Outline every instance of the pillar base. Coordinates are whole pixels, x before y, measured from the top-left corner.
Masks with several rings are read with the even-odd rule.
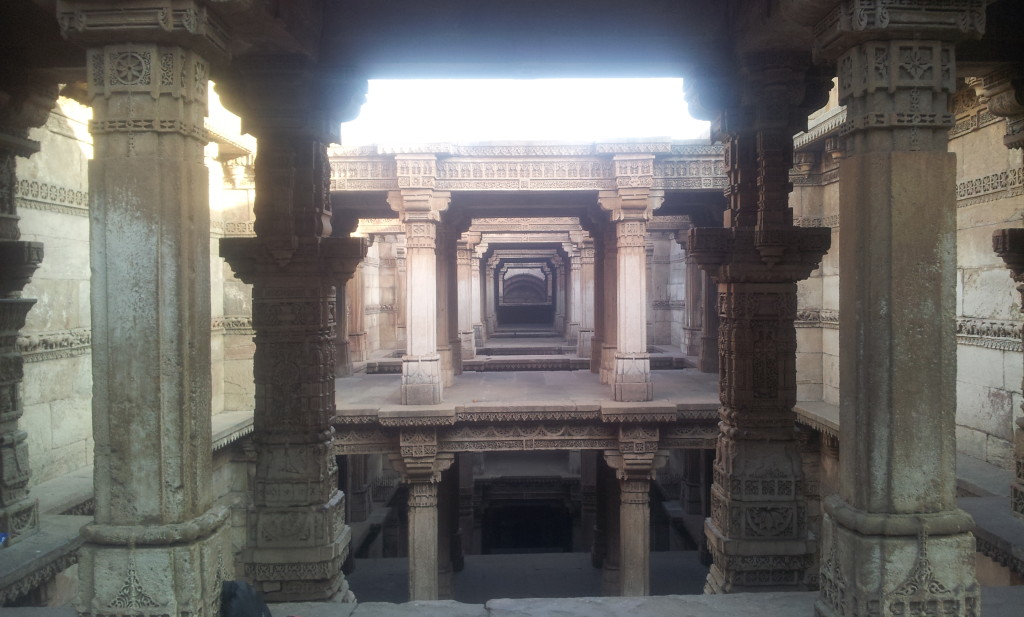
[[[630,402],[649,401],[653,399],[653,385],[651,378],[649,353],[615,353],[614,357],[613,396],[615,401]]]
[[[350,346],[349,348],[350,360],[353,362],[363,362],[367,360],[366,342],[367,336],[366,332],[351,333],[348,336]]]
[[[706,519],[705,524],[705,534],[714,559],[703,592],[709,594],[790,591],[809,591],[814,585],[807,579],[814,574],[810,572],[817,543],[813,540],[757,540],[731,539],[724,536],[711,519]]]
[[[461,351],[461,359],[464,360],[472,359],[476,357],[476,347],[475,334],[473,330],[459,331]]]
[[[592,342],[592,338],[594,333],[593,329],[580,328],[578,332],[578,336],[576,344],[577,348],[577,356],[586,358],[590,358],[592,355],[592,350],[591,346]]]
[[[441,370],[441,360],[438,355],[428,356],[403,356],[401,395],[402,405],[430,405],[442,403],[443,387],[443,382]]]
[[[194,617],[215,617],[219,615],[222,582],[235,579],[233,557],[226,511],[221,515],[212,512],[197,520],[214,521],[212,529],[202,529],[203,523],[145,527],[107,528],[124,531],[109,535],[101,542],[87,541],[79,551],[79,581],[78,614],[83,617],[160,617],[168,615],[190,615]],[[209,534],[195,539],[187,540],[197,530]],[[158,537],[163,544],[148,544],[144,539],[155,542]],[[87,527],[82,532],[88,538]]]
[[[248,548],[242,553],[245,564],[245,575],[268,602],[328,601],[355,602],[355,597],[349,589],[347,581],[341,571],[342,565],[349,554],[351,535],[350,527],[344,524],[333,541],[325,545],[308,547],[294,546]],[[308,526],[299,524],[290,530],[282,527],[284,531],[295,531],[299,533],[308,530]],[[303,517],[290,513],[291,517],[299,522]]]
[[[579,322],[571,322],[567,324],[565,334],[567,346],[576,346],[577,344],[579,333]]]
[[[823,525],[823,540],[820,595],[815,605],[815,615],[819,617],[846,617],[850,615],[933,615],[937,617],[975,617],[980,614],[980,588],[974,577],[975,542],[972,534],[965,531],[944,535],[928,535],[923,529],[931,525],[923,520],[934,515],[922,515],[917,535],[883,535],[865,534],[847,528],[827,513]]]
[[[335,343],[335,377],[347,377],[353,375],[353,368],[351,358],[349,341],[338,337]]]

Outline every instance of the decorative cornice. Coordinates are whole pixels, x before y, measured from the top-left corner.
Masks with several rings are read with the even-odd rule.
[[[814,124],[808,127],[807,131],[801,132],[794,136],[793,140],[795,149],[801,149],[821,140],[828,136],[838,132],[847,119],[847,111],[845,106],[837,106],[815,119]]]
[[[17,339],[17,349],[22,355],[25,362],[37,362],[74,357],[89,353],[91,349],[91,328],[78,328],[74,329],[42,333],[24,334]]]

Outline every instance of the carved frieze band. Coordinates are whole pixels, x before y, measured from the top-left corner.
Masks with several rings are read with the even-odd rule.
[[[25,362],[36,362],[74,357],[89,353],[91,346],[91,328],[78,328],[77,329],[61,330],[52,332],[24,334],[17,339],[17,351],[21,353]]]
[[[34,180],[22,179],[15,186],[15,196],[18,208],[25,208],[79,216],[88,217],[89,196],[88,192],[54,184]]]
[[[959,317],[957,321],[957,344],[977,346],[1002,351],[1020,352],[1024,351],[1024,344],[1022,344],[1022,327],[1024,323],[1017,321],[1009,321],[993,320]]]
[[[958,317],[956,331],[958,344],[982,347],[1001,351],[1024,352],[1024,344],[1022,344],[1022,335],[1024,328],[1024,322]],[[794,326],[801,328],[818,327],[832,329],[839,329],[839,311],[824,309],[799,309]]]
[[[427,184],[438,190],[610,190],[623,183],[632,184],[633,176],[623,174],[622,163],[605,158],[569,158],[520,160],[495,158],[490,160],[443,159],[411,176],[421,179],[433,173]],[[652,169],[648,162],[646,186],[651,181],[654,189],[679,189],[704,190],[724,188],[726,183],[721,147],[709,147],[706,154],[688,156],[676,154],[655,161]],[[331,163],[332,175],[331,190],[393,190],[402,186],[409,162],[385,158],[368,158],[350,159],[335,157]]]
[[[794,219],[794,225],[801,227],[829,227],[834,229],[839,227],[839,215],[837,214],[821,217],[798,217]]]
[[[990,174],[977,178],[962,181],[957,183],[957,206],[961,208],[996,200],[1019,196],[1024,194],[1024,166]]]

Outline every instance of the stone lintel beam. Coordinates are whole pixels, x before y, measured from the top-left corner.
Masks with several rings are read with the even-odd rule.
[[[997,229],[993,234],[993,248],[997,255],[1002,258],[1010,272],[1019,294],[1024,301],[1024,228]],[[1024,519],[1024,422],[1018,418],[1014,442],[1015,474],[1011,484],[1011,506],[1015,515]]]
[[[967,78],[967,83],[975,90],[979,102],[987,106],[992,114],[1006,118],[1006,131],[1003,144],[1012,149],[1024,149],[1024,65],[1013,64],[1001,67],[983,76]]]

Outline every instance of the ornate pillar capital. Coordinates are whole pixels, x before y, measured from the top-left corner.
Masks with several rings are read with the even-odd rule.
[[[888,0],[840,0],[837,6],[826,14],[816,25],[814,50],[817,60],[836,60],[850,48],[870,40],[915,39],[929,39],[949,41],[980,37],[984,33],[986,0],[935,0],[920,2],[893,3]]]
[[[974,89],[980,103],[986,105],[991,113],[1006,119],[1006,132],[1003,143],[1009,148],[1019,149],[1024,147],[1024,65],[1013,64],[1001,67],[980,77],[968,77],[965,82]]]
[[[196,51],[211,61],[224,61],[230,56],[230,42],[225,25],[213,14],[208,11],[204,3],[196,0],[132,0],[126,1],[58,0],[56,8],[57,20],[63,37],[90,47],[128,43],[178,46]],[[119,74],[127,77],[138,74],[147,68],[134,60]],[[165,66],[162,59],[150,67],[159,66],[163,72]],[[162,72],[161,82],[174,80]]]
[[[429,188],[412,188],[395,191],[388,191],[387,200],[391,209],[399,214],[400,220],[404,223],[420,222],[437,223],[441,221],[441,215],[447,210],[452,196],[449,192],[435,191]]]
[[[297,55],[267,55],[255,54],[233,58],[230,73],[218,81],[217,90],[226,106],[242,117],[243,131],[252,133],[261,139],[274,136],[311,138],[324,143],[340,142],[340,124],[356,117],[365,98],[367,82],[360,76],[335,69],[327,70],[305,56]]]

